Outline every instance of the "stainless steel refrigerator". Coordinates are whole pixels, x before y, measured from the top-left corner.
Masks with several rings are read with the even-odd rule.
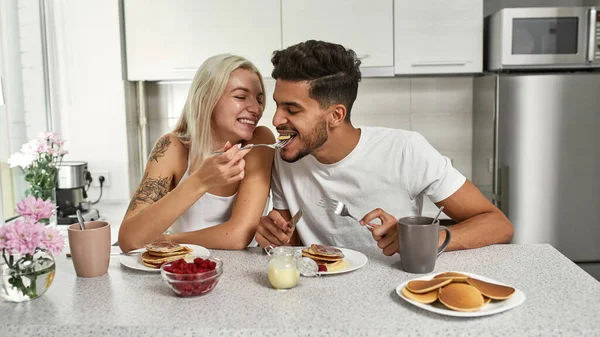
[[[476,77],[474,81],[474,93],[473,182],[511,219],[515,229],[513,243],[549,243],[565,255],[597,278],[600,270],[600,74],[591,72],[554,72],[550,73],[510,74],[499,73]]]

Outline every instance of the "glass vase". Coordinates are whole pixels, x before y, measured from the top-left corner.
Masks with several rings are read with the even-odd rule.
[[[28,255],[2,253],[3,257],[0,262],[0,297],[6,301],[15,302],[23,302],[32,300],[37,298],[44,294],[51,285],[53,281],[55,273],[55,261],[52,254],[44,250],[38,250],[32,255]]]

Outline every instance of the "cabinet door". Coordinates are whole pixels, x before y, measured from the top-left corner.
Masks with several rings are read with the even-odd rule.
[[[341,44],[347,48],[353,49],[362,61],[362,67],[392,67],[394,62],[393,55],[393,0],[379,0],[375,1],[363,0],[282,0],[282,24],[283,44],[284,48],[297,43],[312,39]]]
[[[125,43],[127,66],[127,79],[132,80],[151,80],[190,79],[204,60],[213,55],[224,53],[238,54],[245,57],[255,64],[265,77],[270,77],[272,66],[270,60],[273,51],[281,49],[281,33],[280,0],[261,0],[260,5],[251,1],[223,0],[216,1],[206,0],[124,0],[124,13]]]
[[[394,12],[395,16],[395,74],[425,74],[448,73],[476,73],[482,71],[483,46],[483,0],[422,0],[418,1],[400,0],[395,0]]]

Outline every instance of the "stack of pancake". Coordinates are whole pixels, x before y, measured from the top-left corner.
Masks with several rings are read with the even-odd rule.
[[[448,308],[457,311],[470,312],[479,310],[486,304],[492,300],[504,300],[510,298],[515,292],[514,288],[486,282],[472,278],[466,275],[454,272],[446,272],[436,275],[432,280],[417,280],[408,282],[406,286],[402,289],[402,295],[410,299],[421,303],[430,304],[438,301]]]
[[[344,268],[347,264],[344,260],[344,254],[338,248],[317,244],[312,244],[311,246],[302,250],[302,254],[304,257],[308,257],[314,260],[319,266],[319,271],[335,271]]]
[[[192,249],[188,247],[179,245],[179,244],[164,240],[155,241],[145,246],[146,250],[142,255],[141,258],[144,265],[151,268],[159,268],[162,264],[174,261],[183,258],[191,257]]]

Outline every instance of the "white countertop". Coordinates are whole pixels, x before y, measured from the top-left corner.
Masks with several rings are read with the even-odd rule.
[[[122,337],[149,336],[409,336],[600,336],[600,283],[586,273],[549,245],[496,245],[469,251],[447,252],[440,256],[434,272],[454,270],[475,273],[512,285],[525,293],[527,299],[521,306],[499,314],[477,318],[460,318],[443,316],[415,307],[401,299],[394,290],[401,283],[418,276],[400,271],[398,257],[384,257],[378,248],[358,248],[370,259],[365,266],[350,273],[312,278],[301,278],[299,286],[288,291],[277,291],[269,287],[266,270],[268,258],[258,247],[242,251],[211,250],[211,255],[224,260],[224,273],[217,287],[210,293],[201,297],[177,298],[163,282],[159,274],[132,270],[120,265],[119,256],[112,256],[108,274],[92,279],[77,278],[71,262],[63,253],[56,259],[57,270],[53,285],[41,298],[22,304],[0,302],[0,324],[3,336],[58,336],[62,337],[96,335]]]

